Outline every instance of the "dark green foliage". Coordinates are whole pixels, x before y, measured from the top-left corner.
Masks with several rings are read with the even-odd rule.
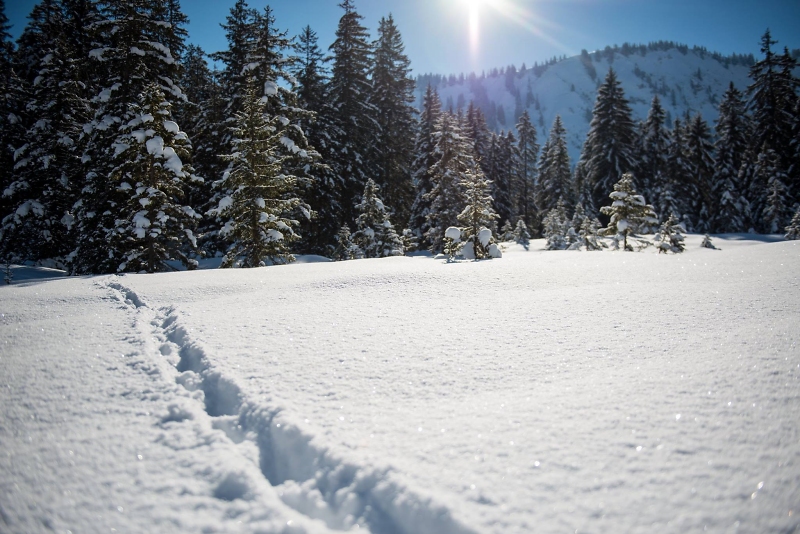
[[[380,258],[390,256],[400,256],[404,254],[403,244],[390,221],[384,203],[378,195],[378,185],[370,178],[366,185],[360,202],[356,207],[359,214],[356,221],[357,230],[353,235],[353,241],[363,253],[365,258]]]
[[[419,248],[429,248],[431,244],[426,237],[429,229],[428,216],[430,209],[430,199],[428,195],[433,188],[429,171],[437,161],[436,148],[436,130],[441,114],[441,103],[435,90],[428,84],[423,100],[423,105],[418,127],[414,150],[415,157],[411,167],[412,171],[412,181],[415,193],[415,198],[411,208],[411,213],[408,225],[419,241]]]

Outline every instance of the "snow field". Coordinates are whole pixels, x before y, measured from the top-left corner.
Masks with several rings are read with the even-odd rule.
[[[420,257],[293,265],[255,269],[89,278],[23,283],[1,289],[0,404],[0,508],[0,524],[13,532],[108,530],[126,531],[447,533],[452,532],[736,532],[794,531],[800,498],[798,302],[798,249],[794,242],[762,244],[745,236],[716,236],[717,251],[699,248],[702,236],[689,235],[686,254],[659,256],[652,247],[642,253],[545,251],[543,240],[531,240],[530,251],[507,243],[502,260],[452,263]]]

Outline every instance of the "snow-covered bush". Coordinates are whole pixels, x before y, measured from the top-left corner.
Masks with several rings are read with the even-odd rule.
[[[559,200],[557,207],[549,211],[543,221],[543,230],[546,241],[546,250],[564,250],[568,247],[566,236],[570,223],[566,216],[566,211],[562,200]]]
[[[444,241],[444,248],[443,252],[448,256],[448,261],[453,261],[457,255],[461,254],[463,243],[461,243],[461,230],[457,227],[448,227],[445,232]]]
[[[716,250],[717,248],[712,242],[711,237],[707,234],[706,233],[700,247],[712,249]]]
[[[588,251],[595,251],[600,250],[605,246],[599,239],[598,232],[601,226],[599,220],[585,217],[581,226],[579,234],[583,246]]]
[[[500,231],[500,240],[504,242],[514,240],[514,228],[512,225],[510,220],[506,220]]]
[[[671,252],[676,253],[680,253],[685,250],[684,237],[681,233],[686,231],[673,215],[670,215],[666,221],[661,226],[659,233],[656,238],[659,253],[666,253]]]

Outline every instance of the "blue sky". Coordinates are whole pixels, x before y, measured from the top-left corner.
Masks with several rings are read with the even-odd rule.
[[[365,17],[364,23],[373,35],[380,18],[392,13],[403,37],[415,73],[433,72],[445,74],[486,70],[511,64],[542,62],[556,55],[576,55],[584,48],[590,51],[623,42],[644,43],[659,40],[671,40],[724,53],[759,53],[759,37],[768,26],[781,47],[800,48],[800,0],[355,0],[356,9]],[[325,49],[331,44],[341,11],[336,0],[250,0],[250,6],[260,9],[269,4],[274,8],[278,25],[293,35],[308,24],[319,34],[321,47]],[[182,7],[190,19],[190,40],[209,52],[222,49],[227,45],[220,25],[235,0],[183,0]],[[14,37],[20,33],[36,0],[13,0],[5,2]]]

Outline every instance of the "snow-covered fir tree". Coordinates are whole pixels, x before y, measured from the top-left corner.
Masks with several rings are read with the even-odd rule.
[[[604,206],[601,210],[603,214],[609,217],[610,221],[605,231],[606,235],[621,235],[623,239],[623,250],[633,250],[628,244],[628,237],[638,233],[642,227],[647,228],[658,223],[652,205],[646,204],[644,197],[636,192],[633,182],[633,175],[626,172],[614,186],[614,190],[609,196],[612,202],[610,206]]]
[[[555,208],[560,199],[569,208],[571,204],[573,190],[571,182],[572,176],[566,139],[566,134],[561,117],[557,115],[551,128],[547,141],[541,154],[538,182],[535,192],[535,201],[538,209],[547,212]]]
[[[332,76],[329,91],[335,113],[334,122],[338,136],[328,152],[323,154],[324,161],[332,167],[339,182],[339,187],[342,222],[354,221],[356,216],[354,207],[368,179],[375,175],[375,142],[378,127],[375,107],[369,100],[371,89],[370,75],[373,51],[367,30],[362,24],[363,17],[357,12],[352,0],[344,0],[339,5],[344,11],[336,31],[336,39],[329,49],[333,56]]]
[[[22,134],[23,126],[18,114],[22,103],[14,96],[22,96],[21,83],[14,71],[13,62],[14,47],[10,32],[11,27],[5,11],[5,0],[0,0],[0,222],[12,212],[10,200],[2,194],[11,184],[13,180],[14,154],[13,146]]]
[[[543,220],[543,233],[546,240],[546,250],[565,250],[568,246],[566,237],[568,231],[571,227],[566,211],[565,203],[560,198],[556,206],[547,213]]]
[[[517,204],[520,195],[519,191],[518,174],[514,166],[516,161],[516,141],[511,131],[497,137],[492,155],[492,160],[489,165],[490,173],[486,178],[491,180],[491,188],[494,209],[501,223],[515,219],[518,213]]]
[[[788,174],[795,156],[792,145],[788,140],[792,138],[798,118],[795,113],[800,87],[800,81],[795,75],[796,60],[787,52],[782,56],[775,53],[771,48],[777,43],[772,38],[768,29],[761,39],[761,51],[765,56],[751,67],[750,76],[752,83],[746,90],[749,98],[748,107],[751,112],[754,126],[751,146],[757,151],[765,145],[774,151],[776,158],[773,162],[776,172]],[[763,198],[755,201],[759,203],[763,202]]]
[[[91,50],[89,54],[101,79],[99,92],[94,99],[96,111],[93,119],[85,128],[89,136],[84,158],[87,165],[86,179],[75,207],[77,222],[77,246],[73,256],[72,271],[79,274],[91,273],[116,272],[123,260],[124,250],[114,248],[117,219],[127,219],[129,214],[119,213],[126,197],[111,177],[113,170],[122,164],[118,156],[129,152],[120,150],[129,134],[127,124],[132,118],[132,107],[149,84],[157,83],[167,102],[173,104],[185,98],[176,81],[179,76],[179,66],[167,45],[178,38],[177,30],[166,19],[169,14],[161,2],[154,0],[132,0],[127,2],[100,2],[102,19],[93,25],[98,39],[98,47]]]
[[[511,221],[506,221],[500,230],[499,236],[501,241],[510,241],[513,239],[513,235],[514,227],[511,223]]]
[[[745,103],[741,92],[731,83],[724,95],[719,108],[719,116],[716,127],[717,140],[715,146],[715,154],[713,182],[713,196],[717,203],[717,208],[710,225],[711,230],[715,232],[743,232],[747,230],[747,222],[749,218],[749,203],[744,194],[743,184],[739,183],[739,174],[749,142],[750,134],[749,122],[745,112]]]
[[[619,176],[634,170],[636,166],[634,150],[635,130],[631,109],[615,72],[610,68],[604,82],[600,87],[592,114],[590,128],[580,157],[584,164],[585,180],[592,193],[592,203],[595,208],[608,204],[608,196]]]
[[[363,251],[353,242],[352,235],[348,226],[344,224],[339,230],[336,236],[336,244],[331,258],[335,261],[341,261],[359,259],[364,257]]]
[[[353,235],[353,241],[363,253],[365,258],[381,258],[391,256],[400,256],[404,254],[403,242],[395,230],[391,222],[383,202],[379,195],[379,188],[373,180],[369,179],[365,186],[361,201],[356,206],[358,214],[356,221],[357,230]]]
[[[768,233],[776,233],[783,229],[787,224],[791,215],[787,188],[785,184],[787,180],[786,173],[782,171],[778,154],[771,149],[765,149],[759,156],[759,160],[756,169],[756,182],[765,185],[767,194],[762,208],[760,212],[760,221],[761,229]]]
[[[789,225],[784,228],[786,240],[800,240],[800,209],[798,209],[793,216],[791,221]]]
[[[465,205],[463,210],[458,216],[458,220],[461,224],[461,235],[466,247],[471,247],[475,259],[483,259],[491,256],[489,248],[494,242],[490,229],[498,215],[494,211],[492,207],[492,197],[490,193],[490,182],[484,175],[477,163],[473,162],[472,166],[465,173],[461,181],[464,193]]]
[[[713,243],[711,237],[707,234],[705,234],[702,242],[701,243],[701,247],[710,249],[717,250],[717,248]]]
[[[520,218],[517,222],[512,235],[514,241],[526,247],[529,245],[529,241],[531,237],[527,227],[523,218]]]
[[[428,195],[433,188],[429,172],[438,159],[436,153],[436,131],[441,115],[441,104],[437,92],[432,86],[428,84],[423,100],[417,132],[414,151],[414,160],[412,164],[412,181],[415,193],[415,198],[411,207],[411,213],[408,225],[418,240],[420,248],[430,248],[431,244],[426,237],[429,229],[428,216],[430,209],[430,199]]]
[[[656,238],[658,250],[659,253],[680,253],[685,250],[684,235],[686,231],[678,221],[671,213],[662,224]]]
[[[597,251],[602,249],[605,246],[601,243],[599,233],[601,226],[600,222],[596,218],[584,217],[581,227],[578,233],[581,244],[587,251]]]
[[[286,129],[290,127],[282,116],[266,114],[266,100],[257,95],[255,86],[245,90],[244,107],[236,116],[237,122],[233,130],[234,152],[224,157],[231,164],[217,187],[227,192],[213,212],[223,223],[220,234],[231,241],[221,267],[256,267],[270,263],[286,263],[295,260],[289,249],[289,244],[298,237],[294,230],[300,223],[290,215],[303,206],[301,199],[296,196],[297,177],[286,172],[287,164],[294,155],[286,150],[284,144]]]
[[[538,169],[537,165],[539,149],[537,141],[537,131],[531,121],[527,109],[521,115],[516,127],[518,144],[515,153],[517,159],[515,166],[517,173],[517,180],[520,186],[518,205],[519,216],[523,218],[527,227],[535,224],[536,216],[535,192],[538,181]]]
[[[670,214],[675,216],[679,221],[687,220],[691,211],[691,202],[693,198],[691,191],[690,171],[688,167],[684,125],[680,119],[675,119],[671,134],[667,160],[667,175],[660,188],[659,197],[656,202],[661,218],[665,220]]]
[[[491,177],[491,175],[488,169],[490,148],[494,135],[489,129],[481,108],[476,106],[471,99],[468,105],[462,128],[466,136],[472,141],[473,153],[485,175]]]
[[[2,220],[1,234],[2,248],[20,260],[40,261],[48,259],[63,267],[67,255],[74,249],[74,219],[72,208],[82,184],[76,182],[84,171],[81,159],[84,143],[83,125],[92,115],[86,95],[86,83],[81,79],[87,58],[76,58],[80,45],[73,42],[73,34],[86,29],[73,11],[59,1],[51,0],[39,4],[33,11],[21,41],[26,43],[23,53],[34,81],[29,85],[25,110],[29,125],[23,136],[16,140],[14,180],[4,191],[12,212]]]
[[[375,116],[377,124],[375,143],[376,180],[381,187],[384,199],[398,221],[408,221],[414,193],[411,176],[416,124],[414,104],[415,81],[410,77],[410,62],[404,51],[403,41],[391,14],[379,21],[378,38],[373,44],[374,54],[371,80],[372,86],[370,101],[375,108]]]
[[[446,111],[439,118],[434,136],[436,141],[435,154],[437,160],[429,171],[432,188],[425,198],[431,203],[427,216],[428,230],[425,235],[426,239],[430,244],[430,250],[435,253],[442,251],[446,228],[458,226],[458,217],[465,205],[464,191],[460,181],[475,164],[469,139],[463,135],[456,117]]]
[[[132,105],[124,128],[125,134],[119,136],[115,161],[119,164],[111,171],[111,178],[119,194],[119,210],[116,216],[115,229],[109,244],[120,254],[120,263],[117,267],[117,272],[155,272],[172,270],[168,262],[177,260],[192,270],[198,263],[187,255],[189,249],[197,246],[192,227],[200,216],[189,206],[184,204],[184,191],[192,180],[202,180],[193,175],[192,167],[183,163],[189,159],[191,147],[187,136],[172,119],[171,106],[158,86],[152,83],[146,86],[137,103]]]

